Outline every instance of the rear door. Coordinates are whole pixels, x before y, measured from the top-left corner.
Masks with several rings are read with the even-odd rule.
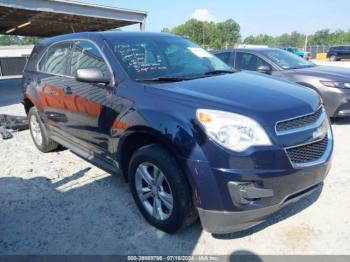
[[[48,123],[51,127],[55,128],[61,132],[65,132],[65,126],[68,120],[69,107],[68,109],[65,103],[65,99],[66,95],[64,85],[65,78],[72,42],[62,42],[50,46],[41,59],[38,66],[38,78],[37,82],[39,86],[38,92],[43,108],[44,117],[46,118]]]

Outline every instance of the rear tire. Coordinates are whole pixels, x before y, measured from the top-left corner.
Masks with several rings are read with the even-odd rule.
[[[190,187],[183,173],[180,169],[175,161],[167,151],[159,145],[153,144],[138,149],[132,156],[129,166],[129,183],[131,192],[139,210],[144,217],[150,224],[159,229],[168,233],[173,233],[186,226],[190,225],[196,220],[197,216],[195,209]]]
[[[338,59],[336,55],[331,55],[329,59],[330,61],[335,62],[333,61],[338,61]]]
[[[46,153],[55,150],[58,146],[58,144],[54,141],[49,138],[45,127],[41,120],[37,110],[34,106],[29,111],[28,116],[30,133],[34,143],[37,148],[42,152]]]

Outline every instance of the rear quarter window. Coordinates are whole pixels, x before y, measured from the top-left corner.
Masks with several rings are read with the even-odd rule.
[[[42,44],[37,44],[33,49],[29,57],[28,58],[27,62],[25,66],[24,71],[35,71],[36,69],[36,65],[38,62],[43,53],[44,51],[45,53],[45,46],[41,45]]]

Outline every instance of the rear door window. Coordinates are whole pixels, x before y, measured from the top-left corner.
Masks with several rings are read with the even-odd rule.
[[[72,43],[68,42],[66,42],[62,43],[56,44],[48,48],[48,49],[39,64],[39,70],[42,72],[53,74],[61,75],[65,75],[69,56],[70,50]]]

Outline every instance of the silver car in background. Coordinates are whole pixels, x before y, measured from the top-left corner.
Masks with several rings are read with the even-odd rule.
[[[346,68],[327,66],[320,66],[299,57],[287,51],[275,48],[246,48],[242,49],[229,49],[212,52],[217,56],[236,70],[245,70],[261,72],[278,78],[282,78],[316,90],[322,98],[329,117],[350,117],[350,70]]]

